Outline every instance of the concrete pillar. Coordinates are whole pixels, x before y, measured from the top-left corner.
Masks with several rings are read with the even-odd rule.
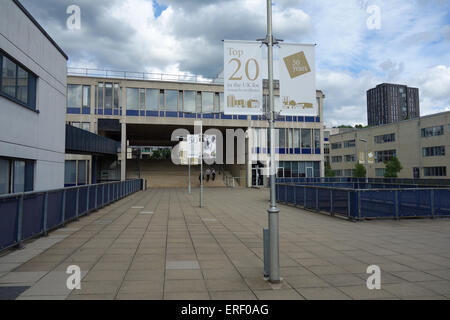
[[[246,177],[247,182],[246,184],[248,188],[252,188],[252,167],[251,150],[253,143],[252,128],[247,128],[247,133],[248,137],[246,140],[246,154],[247,174],[247,179]]]
[[[126,179],[126,171],[127,151],[127,134],[126,121],[122,120],[121,127],[121,181],[125,181]]]

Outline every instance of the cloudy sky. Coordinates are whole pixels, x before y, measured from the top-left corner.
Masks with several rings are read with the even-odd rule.
[[[316,43],[317,69],[317,88],[326,93],[325,112],[325,121],[327,125],[367,123],[366,108],[366,91],[381,82],[394,82],[420,88],[421,115],[450,110],[450,0],[308,0],[274,0],[274,33],[279,38],[291,42]],[[177,74],[195,74],[210,78],[215,77],[223,67],[222,39],[254,40],[266,36],[266,0],[43,0],[20,0],[70,57],[69,66],[119,70],[158,72]],[[78,5],[81,10],[81,29],[69,30],[66,24],[69,15],[65,12],[70,5]],[[377,20],[377,9],[380,14]]]

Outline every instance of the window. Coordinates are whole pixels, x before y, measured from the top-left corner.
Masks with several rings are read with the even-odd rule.
[[[196,92],[194,91],[185,91],[183,92],[184,96],[184,112],[196,113],[195,112],[196,108]]]
[[[385,175],[385,173],[386,169],[384,168],[376,168],[375,171],[376,177],[384,177]]]
[[[68,92],[67,94],[68,98],[68,103],[67,107],[70,108],[81,108],[82,104],[82,86],[80,85],[69,84],[68,87]]]
[[[10,163],[8,160],[0,158],[0,195],[4,194],[8,194],[10,189]]]
[[[145,104],[146,98],[146,94],[145,89],[139,89],[139,109],[143,111],[145,111],[145,107],[146,103]]]
[[[342,147],[342,143],[335,143],[331,144],[331,149],[335,150],[336,149],[341,149]]]
[[[214,110],[214,93],[210,92],[202,92],[202,112],[205,113],[212,113]]]
[[[332,162],[334,163],[338,163],[342,162],[342,156],[333,156],[332,158]]]
[[[354,155],[345,155],[345,162],[355,162],[356,160],[356,156]]]
[[[214,96],[214,113],[218,113],[220,110],[220,97],[219,93],[215,93]]]
[[[138,110],[139,106],[139,89],[135,88],[127,88],[126,94],[127,106],[127,110]]]
[[[395,133],[391,133],[393,134],[388,134],[377,136],[374,137],[374,141],[376,144],[380,144],[392,142],[395,142]]]
[[[434,126],[436,127],[423,128],[421,131],[421,135],[422,137],[426,137],[439,136],[444,134],[444,126]]]
[[[178,111],[178,96],[179,92],[176,90],[165,90],[165,110],[168,111]]]
[[[279,148],[284,149],[282,148],[286,148],[286,142],[285,129],[278,129],[279,133]]]
[[[87,180],[87,161],[78,161],[78,185],[85,185]]]
[[[316,129],[315,128],[314,133],[315,147],[316,149],[320,149],[321,145],[320,136],[320,130]]]
[[[108,110],[107,114],[112,114],[113,107],[117,112],[120,107],[120,89],[119,84],[115,83],[102,83],[101,81],[96,89],[96,100],[97,106],[96,106],[98,110],[104,110],[102,109]]]
[[[91,87],[89,86],[83,86],[82,99],[82,107],[90,107],[90,99],[91,99],[90,95],[90,91]]]
[[[220,105],[220,112],[224,112],[224,106],[225,102],[224,98],[224,94],[222,91],[219,95],[220,97],[220,101],[219,99]]]
[[[288,148],[291,149],[293,148],[293,129],[291,128],[289,129],[288,130]]]
[[[336,177],[341,177],[342,175],[342,170],[333,170],[335,174]]]
[[[311,148],[311,129],[301,129],[302,140],[301,145],[302,143],[302,148]]]
[[[34,187],[34,165],[35,161],[33,160],[14,159],[8,158],[0,158],[0,194],[19,193],[33,191]]]
[[[159,107],[159,90],[151,89],[146,89],[145,109],[151,111],[158,111]]]
[[[355,147],[356,145],[355,140],[348,140],[350,141],[345,141],[344,144],[344,148],[346,148]]]
[[[68,160],[70,161],[65,161],[65,185],[68,186],[72,186],[76,185],[77,174],[76,173],[76,161],[74,160]]]
[[[394,157],[396,157],[396,150],[389,150],[385,151],[376,151],[375,154],[375,162],[378,163],[383,163],[390,160]]]
[[[294,129],[294,148],[298,149],[299,147],[300,149],[300,129]]]
[[[424,176],[429,177],[435,176],[436,177],[440,177],[445,176],[447,175],[446,171],[446,167],[425,167],[424,170]]]
[[[345,170],[344,171],[344,176],[347,177],[353,177],[354,175],[354,169],[347,169]]]
[[[434,147],[426,147],[422,149],[423,151],[423,157],[443,156],[445,156],[445,146],[438,146]]]
[[[105,102],[104,109],[112,110],[113,102],[112,103],[113,93],[113,84],[111,83],[105,83],[105,95],[104,100]]]
[[[202,96],[201,92],[197,92],[196,97],[196,111],[197,113],[201,113],[202,111]]]
[[[36,82],[37,77],[29,71],[21,66],[12,59],[8,57],[0,51],[0,70],[1,74],[0,81],[0,94],[31,109],[36,110]]]

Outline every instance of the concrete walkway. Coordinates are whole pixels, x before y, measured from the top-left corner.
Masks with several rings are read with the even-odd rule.
[[[205,209],[198,208],[198,188],[189,196],[185,189],[155,189],[135,194],[52,233],[46,238],[40,238],[26,245],[25,249],[0,256],[0,299],[225,299],[450,299],[450,220],[371,221],[355,223],[287,206],[280,206],[281,274],[284,282],[274,286],[263,278],[262,247],[262,230],[267,224],[268,190],[212,188],[205,190]],[[67,290],[67,266],[78,265],[82,271],[81,290]],[[381,268],[381,290],[367,290],[367,266],[376,264]]]

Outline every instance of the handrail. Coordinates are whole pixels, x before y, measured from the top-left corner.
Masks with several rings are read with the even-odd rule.
[[[122,71],[116,70],[84,68],[74,67],[67,67],[67,74],[70,76],[77,76],[96,77],[114,79],[139,80],[170,81],[168,82],[189,82],[207,84],[223,84],[223,79],[215,78],[217,79],[210,78],[206,78],[200,75],[182,74],[153,73],[149,72]]]

